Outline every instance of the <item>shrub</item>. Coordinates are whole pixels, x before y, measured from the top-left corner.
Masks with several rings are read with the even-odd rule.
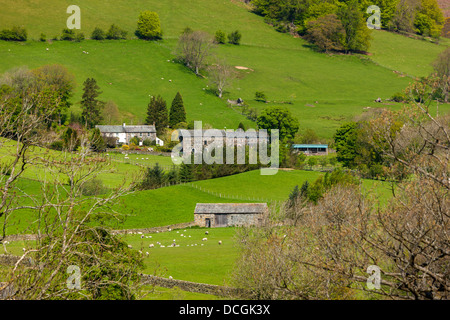
[[[96,27],[92,33],[91,35],[91,39],[96,40],[104,40],[105,38],[105,33],[101,28],[97,27]]]
[[[138,146],[140,142],[140,138],[136,136],[134,136],[134,137],[130,139],[130,145],[133,145]]]
[[[138,20],[137,27],[135,34],[138,38],[148,40],[157,40],[162,38],[162,33],[160,21],[158,14],[156,12],[152,12],[147,10],[140,13]]]
[[[225,32],[224,32],[220,30],[218,30],[215,34],[215,42],[218,44],[225,44],[226,40],[226,36]]]
[[[126,151],[130,150],[130,147],[128,145],[124,144],[123,146],[122,144],[122,149]]]
[[[229,43],[236,45],[239,45],[242,36],[240,32],[236,30],[228,35],[228,39]]]
[[[84,33],[77,33],[74,40],[77,42],[81,42],[81,41],[85,40],[85,38]]]
[[[25,28],[15,26],[11,29],[4,29],[0,31],[0,38],[1,40],[12,41],[26,41],[27,39],[27,32]]]
[[[80,190],[82,195],[85,196],[96,196],[101,195],[106,193],[110,190],[109,189],[103,185],[103,181],[99,179],[94,178],[94,179],[87,181],[81,185]]]
[[[57,140],[50,144],[49,148],[54,150],[61,151],[62,151],[64,146],[64,142],[61,140]]]
[[[257,91],[256,93],[255,91],[255,99],[256,101],[267,102],[267,98],[265,94],[262,92]]]
[[[404,93],[398,92],[400,93],[395,93],[391,98],[392,101],[397,102],[405,102],[409,99],[407,97]]]
[[[156,144],[156,140],[152,140],[148,138],[143,141],[143,146],[149,147],[151,146],[155,146]]]
[[[114,24],[112,24],[106,35],[106,39],[113,40],[126,39],[127,32]]]
[[[75,40],[76,34],[75,36],[75,31],[71,29],[65,28],[64,28],[61,35],[60,40],[72,41]]]
[[[46,35],[43,33],[41,33],[39,41],[40,39],[41,42],[45,42],[46,40]]]

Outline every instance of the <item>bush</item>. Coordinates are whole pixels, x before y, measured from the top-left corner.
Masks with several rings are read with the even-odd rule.
[[[85,38],[84,33],[77,33],[75,37],[75,41],[77,42],[81,42],[81,41],[85,40]]]
[[[226,36],[225,32],[224,32],[220,30],[218,30],[215,34],[215,42],[218,44],[225,44],[226,40]]]
[[[62,151],[64,146],[64,142],[61,140],[57,140],[50,144],[49,148],[54,150],[61,151]]]
[[[122,144],[122,149],[126,151],[130,150],[130,147],[128,145],[124,144],[123,146]]]
[[[45,42],[46,40],[46,35],[43,33],[41,33],[39,41],[40,39],[41,42]]]
[[[4,29],[0,31],[0,38],[1,40],[12,41],[26,41],[27,39],[27,32],[25,28],[15,26],[11,29]]]
[[[228,35],[228,39],[229,43],[236,45],[239,45],[242,36],[240,32],[236,30]]]
[[[95,179],[87,181],[81,185],[80,190],[82,195],[85,196],[96,196],[104,194],[108,192],[109,190],[108,188],[104,186],[102,180],[93,178]]]
[[[64,28],[61,35],[60,40],[72,41],[75,40],[76,34],[75,36],[75,31],[72,29]]]
[[[112,24],[106,35],[106,39],[113,40],[126,39],[127,32],[114,24]]]
[[[256,93],[255,91],[255,99],[256,101],[267,102],[267,98],[265,94],[262,92],[257,91]]]
[[[96,27],[92,33],[91,35],[91,39],[96,40],[104,40],[105,38],[105,33],[101,28],[97,27]]]
[[[407,96],[403,93],[399,92],[401,93],[395,93],[391,98],[392,101],[397,102],[406,102],[408,100]]]
[[[155,146],[156,144],[156,140],[152,140],[147,138],[147,140],[146,138],[143,142],[143,146],[149,147],[151,146]]]
[[[138,20],[137,27],[135,34],[138,38],[148,40],[157,40],[162,38],[162,33],[160,21],[158,14],[156,12],[152,12],[147,10],[140,13]]]

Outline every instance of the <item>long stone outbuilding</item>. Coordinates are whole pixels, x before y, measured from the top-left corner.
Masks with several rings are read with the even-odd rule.
[[[194,213],[194,220],[196,225],[202,227],[224,227],[233,226],[254,225],[258,225],[262,223],[263,217],[269,208],[266,203],[197,203]]]

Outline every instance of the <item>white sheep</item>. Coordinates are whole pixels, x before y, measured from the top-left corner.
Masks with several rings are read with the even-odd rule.
[[[149,248],[153,248],[154,246],[154,244],[150,244],[149,247]]]
[[[207,238],[203,238],[202,241],[207,241]]]
[[[218,244],[221,245],[222,243],[222,241],[219,241]]]
[[[132,249],[132,245],[128,245],[128,248]]]
[[[207,231],[204,233],[207,235],[210,233]]]

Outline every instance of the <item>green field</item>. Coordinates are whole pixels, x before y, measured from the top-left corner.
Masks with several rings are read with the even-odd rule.
[[[115,101],[122,112],[124,121],[143,122],[150,95],[160,94],[170,103],[177,91],[181,92],[186,106],[188,120],[200,120],[217,128],[236,128],[240,120],[252,128],[257,125],[226,105],[226,98],[243,98],[250,106],[261,110],[269,105],[278,105],[282,102],[291,102],[283,105],[289,108],[300,121],[301,130],[312,127],[322,139],[330,139],[338,126],[363,112],[364,108],[386,106],[372,102],[378,98],[387,99],[407,86],[411,79],[393,72],[394,70],[415,76],[426,75],[432,70],[430,64],[448,43],[438,45],[382,31],[373,31],[371,56],[326,55],[314,52],[303,40],[279,33],[263,22],[262,18],[250,12],[241,4],[232,1],[178,0],[160,2],[156,1],[115,1],[113,6],[104,1],[90,2],[83,0],[78,3],[82,11],[82,31],[88,36],[96,25],[106,29],[113,22],[126,29],[132,38],[139,10],[150,9],[159,12],[165,40],[157,42],[146,42],[141,40],[64,42],[41,43],[37,42],[17,43],[0,42],[0,73],[24,64],[31,69],[45,64],[58,63],[65,65],[75,76],[78,84],[73,101],[75,111],[79,106],[82,82],[88,77],[95,77],[103,92],[101,99]],[[177,37],[186,26],[214,33],[218,28],[228,32],[238,28],[243,35],[241,46],[223,45],[214,50],[217,56],[226,58],[228,64],[250,68],[239,72],[239,76],[222,100],[203,90],[208,83],[172,60]],[[31,38],[37,38],[42,31],[50,38],[60,33],[68,16],[64,11],[70,2],[53,0],[48,8],[22,0],[13,7],[2,4],[7,9],[0,13],[0,28],[13,24],[23,24],[29,31]],[[265,92],[270,102],[266,104],[253,101],[256,90]],[[207,15],[202,12],[217,13]]]

